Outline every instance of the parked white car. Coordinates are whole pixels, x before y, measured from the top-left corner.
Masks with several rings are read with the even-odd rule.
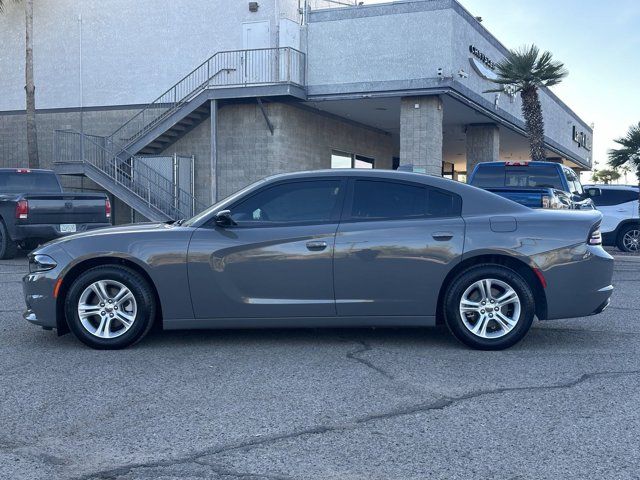
[[[621,250],[627,252],[640,252],[640,229],[639,206],[639,187],[623,185],[589,185],[584,188],[592,199],[596,207],[603,215],[603,220],[601,226],[601,231],[603,235],[603,243],[607,245],[616,246]]]

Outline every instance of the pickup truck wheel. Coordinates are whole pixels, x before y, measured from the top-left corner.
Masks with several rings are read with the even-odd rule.
[[[128,268],[120,266],[99,266],[91,269],[80,275],[71,285],[65,300],[65,308],[66,318],[70,329],[78,339],[90,347],[98,349],[121,349],[137,343],[148,333],[154,322],[156,310],[155,297],[151,288],[145,279],[138,273]]]
[[[12,240],[4,223],[1,219],[0,222],[0,259],[11,259],[15,257],[17,252],[17,243]]]
[[[617,245],[618,249],[624,252],[636,253],[640,252],[640,225],[636,224],[629,224],[621,229],[617,238]]]
[[[519,342],[530,329],[535,312],[535,301],[532,290],[525,280],[515,271],[499,265],[479,265],[459,274],[451,283],[445,294],[443,309],[447,326],[457,339],[468,346],[482,350],[499,350],[507,348]]]

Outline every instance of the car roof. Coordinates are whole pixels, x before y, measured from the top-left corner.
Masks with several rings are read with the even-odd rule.
[[[518,164],[522,165],[525,164],[535,166],[542,166],[557,165],[561,167],[571,168],[557,162],[543,161],[535,161],[523,160],[521,161],[500,161],[482,162],[478,163],[478,166],[517,166]]]
[[[0,172],[11,172],[24,171],[26,170],[30,172],[39,172],[54,173],[53,170],[47,169],[33,169],[26,167],[8,168],[2,167],[4,168],[0,168]]]

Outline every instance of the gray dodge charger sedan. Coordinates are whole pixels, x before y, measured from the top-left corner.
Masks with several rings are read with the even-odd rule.
[[[41,247],[30,255],[30,273],[24,277],[27,321],[62,334],[71,331],[84,343],[95,348],[122,348],[141,340],[156,321],[165,329],[201,329],[205,328],[419,326],[446,324],[455,337],[467,345],[478,349],[504,349],[524,338],[535,316],[542,320],[599,314],[608,304],[612,291],[613,259],[601,248],[600,212],[533,210],[485,191],[458,182],[416,173],[367,170],[332,170],[279,175],[255,183],[188,220],[172,223],[138,224],[96,230],[66,237]]]

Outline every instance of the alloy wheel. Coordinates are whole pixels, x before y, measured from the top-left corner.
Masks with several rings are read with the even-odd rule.
[[[622,242],[625,249],[630,252],[636,252],[640,251],[640,229],[632,229],[624,234]]]
[[[133,293],[123,284],[113,280],[99,280],[86,287],[78,299],[77,313],[82,325],[86,331],[95,336],[104,339],[111,339],[121,336],[130,329],[136,319],[137,311],[137,304]]]
[[[519,296],[513,288],[505,282],[497,279],[488,278],[474,282],[464,292],[461,298],[459,306],[460,316],[465,326],[472,334],[485,339],[493,339],[503,337],[515,328],[520,318],[521,310],[521,304]]]

